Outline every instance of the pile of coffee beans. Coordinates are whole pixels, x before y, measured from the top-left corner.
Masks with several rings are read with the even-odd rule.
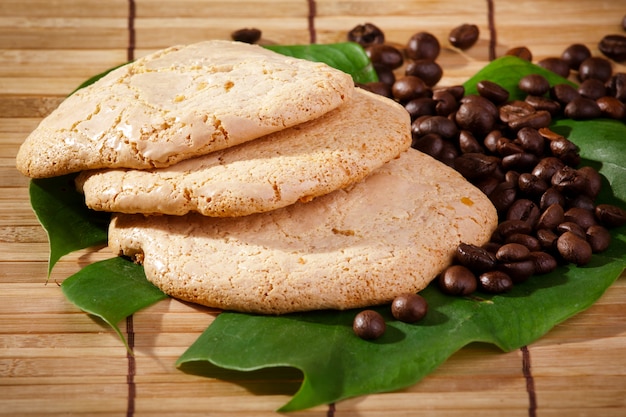
[[[444,293],[467,296],[478,290],[490,293],[502,293],[533,276],[551,272],[560,265],[571,263],[581,266],[589,262],[592,254],[607,250],[611,239],[608,229],[626,224],[626,212],[619,207],[594,203],[602,185],[602,176],[591,166],[582,166],[578,146],[550,128],[552,119],[562,117],[583,120],[604,117],[623,120],[626,115],[626,73],[613,74],[611,61],[602,57],[593,57],[586,46],[577,43],[566,48],[561,56],[541,60],[537,64],[566,78],[575,73],[580,83],[577,88],[567,83],[552,85],[540,74],[527,75],[519,80],[518,88],[527,95],[524,100],[510,100],[506,89],[488,80],[479,81],[476,95],[466,95],[463,86],[436,86],[443,73],[435,61],[440,51],[440,43],[431,33],[419,32],[411,37],[403,50],[385,44],[383,31],[368,23],[369,31],[377,34],[375,43],[363,45],[380,77],[380,81],[361,86],[393,99],[405,106],[412,118],[412,147],[430,155],[455,169],[487,195],[498,211],[499,224],[489,243],[481,247],[462,243],[457,248],[453,265],[443,271],[436,280]],[[461,49],[470,47],[479,35],[469,24],[451,30],[450,43]],[[508,53],[531,61],[532,55],[527,47],[514,48]],[[619,57],[620,41],[614,37],[602,42],[610,44],[614,55]],[[394,76],[404,64],[404,74]],[[348,38],[359,42],[350,31]]]

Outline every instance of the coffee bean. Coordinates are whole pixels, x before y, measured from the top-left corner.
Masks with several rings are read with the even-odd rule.
[[[498,269],[503,272],[507,274],[511,279],[514,284],[522,283],[530,278],[534,273],[534,261],[530,257],[530,252],[526,259],[518,261],[510,262],[505,262],[498,265]]]
[[[427,85],[431,87],[437,84],[442,77],[443,71],[440,65],[432,59],[419,59],[408,63],[405,69],[405,75],[409,75],[416,76],[422,79]]]
[[[461,155],[454,160],[454,168],[466,178],[471,181],[492,174],[498,165],[499,159],[495,157],[486,155],[481,153],[466,153]]]
[[[429,97],[420,97],[410,100],[404,104],[405,109],[408,111],[411,117],[411,120],[415,120],[417,118],[421,116],[432,115],[436,115],[436,108],[437,102],[433,99]]]
[[[476,277],[472,271],[466,267],[461,265],[453,265],[446,268],[438,277],[438,284],[440,289],[445,293],[451,295],[468,295],[474,292],[477,287],[477,281]]]
[[[564,78],[569,78],[570,68],[569,63],[563,59],[558,57],[549,57],[541,60],[537,62],[537,66],[538,65],[557,74]]]
[[[437,87],[435,91],[444,91],[449,93],[458,101],[459,101],[464,97],[465,93],[465,89],[463,85],[452,85],[454,86],[438,87]]]
[[[527,103],[519,100],[515,100],[499,106],[498,112],[500,120],[505,123],[509,123],[513,121],[532,114],[537,111],[534,107]]]
[[[568,84],[556,84],[550,88],[549,94],[551,98],[563,105],[565,105],[574,99],[581,96],[576,88]]]
[[[484,97],[496,104],[500,104],[506,102],[509,97],[509,93],[506,89],[499,85],[493,82],[487,80],[483,80],[477,83],[477,89],[480,96]]]
[[[581,238],[585,239],[586,237],[585,230],[581,226],[574,222],[570,221],[564,221],[557,226],[556,230],[557,234],[562,234],[568,232],[572,233],[576,235]]]
[[[577,71],[579,67],[581,62],[590,57],[591,57],[591,52],[588,47],[582,44],[573,44],[566,48],[563,52],[561,58],[566,61],[571,69]]]
[[[418,136],[413,138],[411,147],[435,158],[438,158],[443,151],[445,140],[441,136],[437,134],[432,133],[422,136]]]
[[[537,111],[541,110],[548,111],[553,117],[559,114],[561,110],[561,104],[557,101],[548,97],[528,95],[525,99],[525,102],[529,104]]]
[[[543,212],[538,220],[536,227],[539,229],[543,229],[554,230],[557,226],[565,221],[564,210],[561,204],[555,203],[547,207]]]
[[[426,59],[435,60],[438,56],[440,52],[440,45],[438,39],[430,33],[426,32],[419,32],[413,35],[412,35],[407,44],[406,52],[408,57],[415,60],[420,59]]]
[[[586,210],[593,211],[595,210],[595,203],[593,199],[587,195],[582,195],[582,194],[568,200],[569,206],[570,208],[575,207],[581,208]],[[581,171],[581,169],[578,170]]]
[[[367,23],[363,24],[360,24],[356,26],[348,32],[347,37],[348,41],[359,43],[363,47],[373,44],[383,44],[385,41],[385,36],[383,32],[380,28],[375,25],[371,23]]]
[[[529,234],[532,230],[532,226],[528,222],[518,219],[507,219],[499,223],[493,235],[493,238],[503,241],[509,236],[516,233]]]
[[[540,209],[532,200],[523,198],[517,200],[508,208],[506,219],[509,220],[520,220],[527,223],[531,228],[534,228],[541,215]]]
[[[424,318],[428,310],[428,304],[425,298],[420,295],[412,293],[408,293],[406,294],[402,294],[394,298],[391,305],[391,311],[394,318],[403,322],[410,323],[416,322]]]
[[[594,212],[592,211],[577,207],[572,207],[564,212],[564,222],[573,222],[579,225],[581,228],[586,229],[592,226],[597,224]]]
[[[548,183],[542,179],[530,173],[521,173],[518,179],[518,187],[521,192],[526,195],[530,197],[535,198],[540,197],[548,188]]]
[[[509,182],[503,182],[498,184],[495,188],[488,196],[490,200],[496,209],[500,213],[504,213],[513,203],[516,199],[517,195],[516,184]]]
[[[547,127],[551,124],[552,118],[551,114],[548,111],[540,110],[530,114],[516,119],[509,122],[508,125],[512,130],[516,131],[526,127],[537,129]]]
[[[478,136],[483,136],[490,132],[494,128],[496,121],[496,117],[488,109],[489,106],[476,100],[470,102],[466,102],[460,105],[455,115],[455,120],[461,129],[467,130]],[[485,101],[489,100],[483,99]]]
[[[538,130],[530,127],[524,127],[518,131],[516,137],[515,142],[521,145],[524,150],[534,154],[538,156],[543,156],[545,149],[545,139],[539,134]]]
[[[262,34],[261,30],[254,28],[243,28],[235,31],[231,33],[231,39],[234,41],[242,42],[246,43],[253,44],[257,43],[260,39]]]
[[[462,153],[484,153],[484,149],[472,133],[466,130],[461,130],[459,133],[459,148]]]
[[[609,231],[605,227],[596,224],[589,227],[586,231],[586,240],[590,245],[593,253],[599,253],[603,252],[608,249],[611,242],[611,236]]]
[[[556,157],[547,157],[540,160],[531,172],[531,174],[545,181],[549,182],[554,174],[565,166],[565,163],[560,159]]]
[[[591,246],[589,244],[585,239],[569,231],[562,234],[557,241],[557,248],[560,255],[568,262],[574,263],[578,266],[586,265],[591,260],[592,252]]]
[[[445,117],[436,115],[434,116],[421,116],[412,123],[412,133],[416,135],[421,136],[432,133],[437,134],[444,138],[455,138],[458,134],[458,127],[453,121]]]
[[[516,184],[518,183],[519,177],[520,176],[519,172],[512,170],[510,170],[504,173],[504,181],[506,182],[510,182]]]
[[[376,94],[389,98],[393,98],[391,86],[383,82],[377,81],[379,82],[369,82],[364,84],[360,84],[359,87]]]
[[[556,243],[559,236],[551,230],[545,229],[538,229],[536,232],[536,236],[541,246],[545,250],[552,250],[556,248]]]
[[[595,100],[606,95],[607,93],[607,89],[605,85],[602,81],[592,78],[590,78],[579,84],[578,90],[581,96],[589,98]]]
[[[456,98],[449,92],[444,90],[433,91],[432,99],[436,102],[435,109],[437,115],[447,116],[456,111],[458,107],[458,103]]]
[[[450,33],[448,38],[451,45],[462,50],[468,49],[475,44],[479,37],[479,29],[477,25],[471,24],[462,24],[462,25],[455,27]]]
[[[376,67],[378,68],[375,68],[377,74],[380,82],[381,82],[388,85],[392,85],[395,83],[396,79],[394,71],[390,69],[386,68]]]
[[[544,194],[540,197],[540,210],[544,210],[548,207],[553,204],[558,204],[564,206],[566,202],[565,197],[560,191],[553,187],[549,187]]]
[[[610,95],[614,97],[623,102],[626,101],[626,73],[618,72],[612,76],[607,84],[607,88]]]
[[[553,256],[546,252],[540,251],[534,251],[530,253],[529,258],[533,261],[534,265],[534,274],[540,275],[549,273],[553,271],[557,268],[558,264],[556,260]]]
[[[626,224],[626,211],[614,205],[608,204],[598,204],[595,209],[595,214],[601,224],[609,228],[619,227]]]
[[[576,120],[587,120],[591,119],[598,118],[602,115],[602,112],[596,101],[593,99],[581,96],[570,101],[566,106],[564,110],[565,116]]]
[[[386,324],[384,319],[381,314],[373,310],[363,310],[356,315],[353,321],[353,330],[356,335],[363,339],[370,340],[379,338],[386,332]]]
[[[498,145],[499,139],[503,137],[502,132],[498,130],[491,130],[484,138],[483,143],[488,150],[493,153],[496,153]]]
[[[586,184],[586,180],[583,174],[582,174],[576,169],[569,166],[565,166],[555,173],[552,178],[551,181],[552,186],[565,195],[573,196],[580,194],[585,190]]]
[[[552,155],[558,158],[562,161],[567,165],[571,166],[575,166],[579,165],[580,161],[579,149],[577,145],[565,138],[561,137],[550,141],[550,151]]]
[[[506,237],[505,244],[511,243],[520,244],[528,248],[530,252],[536,251],[540,251],[542,248],[541,244],[537,238],[528,234],[516,233]]]
[[[387,44],[372,44],[364,48],[366,53],[375,68],[380,68],[393,70],[398,68],[403,65],[403,55],[398,49],[391,45]]]
[[[416,98],[427,97],[430,95],[430,90],[423,80],[415,76],[406,76],[399,79],[393,84],[391,89],[393,97],[402,102],[407,102]]]
[[[607,82],[611,78],[612,74],[612,66],[610,62],[604,58],[591,56],[593,57],[588,58],[581,63],[579,67],[578,77],[581,82],[587,79],[592,78],[597,79],[603,82]]]
[[[532,61],[533,55],[532,57],[532,52],[526,47],[523,46],[519,47],[515,47],[510,49],[505,52],[505,55],[511,56],[515,56],[521,59],[528,61]]]
[[[460,243],[457,247],[455,254],[455,258],[458,263],[473,271],[481,272],[494,269],[496,264],[496,260],[495,255],[486,250],[485,248],[470,244]]]
[[[611,59],[617,62],[621,62],[626,60],[626,36],[622,35],[613,34],[604,36],[600,41],[598,45],[598,49],[606,56]]]
[[[535,154],[524,152],[508,155],[502,158],[502,166],[504,169],[522,171],[530,171],[538,162],[539,158]]]
[[[548,81],[543,75],[537,74],[530,74],[521,78],[519,82],[518,81],[518,86],[524,93],[535,96],[542,96],[548,92],[550,88],[550,85]]]
[[[497,260],[501,262],[514,262],[521,261],[527,259],[530,251],[527,247],[521,244],[515,243],[507,243],[500,247],[500,248],[495,255]]]
[[[497,294],[506,292],[512,289],[513,283],[511,277],[504,272],[495,270],[486,272],[480,275],[478,279],[480,288],[484,291],[490,293]]]
[[[500,182],[499,180],[495,178],[490,176],[490,177],[485,178],[478,181],[474,184],[482,193],[488,196],[493,192]]]
[[[626,105],[621,101],[614,97],[608,96],[597,98],[596,102],[601,111],[603,116],[618,120],[626,117]]]

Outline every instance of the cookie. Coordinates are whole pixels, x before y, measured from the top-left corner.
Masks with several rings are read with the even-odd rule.
[[[400,293],[420,291],[450,263],[459,242],[481,245],[488,241],[497,224],[497,213],[488,198],[451,168],[416,150],[410,149],[355,184],[305,203],[298,203],[270,212],[235,218],[215,218],[194,214],[183,216],[150,216],[126,214],[114,214],[109,231],[109,246],[114,253],[128,256],[143,264],[148,279],[170,296],[195,303],[230,310],[268,314],[276,314],[319,309],[344,309],[368,306],[389,302]]]
[[[349,102],[316,119],[244,144],[184,161],[166,168],[147,170],[132,170],[124,169],[83,172],[77,179],[77,186],[84,193],[87,206],[95,210],[129,213],[183,215],[189,212],[198,212],[204,215],[219,217],[241,216],[273,210],[301,201],[307,201],[359,181],[374,170],[408,149],[411,143],[410,117],[402,106],[386,98],[357,88]]]
[[[36,178],[56,176],[89,169],[122,167],[144,169],[169,166],[179,161],[229,147],[314,119],[339,106],[352,94],[355,86],[351,76],[324,64],[284,56],[256,45],[225,41],[207,41],[196,44],[173,47],[159,51],[112,71],[95,83],[78,91],[69,97],[28,136],[18,152],[15,165],[25,175]]]

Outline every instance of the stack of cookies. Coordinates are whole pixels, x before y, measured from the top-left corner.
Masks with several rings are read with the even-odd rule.
[[[67,98],[25,141],[17,156],[17,168],[28,177],[40,178],[77,173],[76,183],[90,209],[114,212],[109,231],[109,247],[117,254],[131,257],[144,265],[147,278],[167,294],[180,299],[222,309],[270,314],[321,309],[346,309],[387,303],[399,294],[421,290],[448,265],[459,242],[481,245],[487,241],[497,224],[496,212],[487,198],[452,169],[411,148],[410,116],[398,103],[355,87],[350,76],[323,64],[286,57],[254,45],[223,41],[210,41],[162,50],[112,71],[102,79]]]

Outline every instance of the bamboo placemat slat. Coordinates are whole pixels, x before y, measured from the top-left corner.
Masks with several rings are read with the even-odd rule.
[[[460,84],[488,62],[489,35],[485,0],[411,1],[350,0],[346,1],[245,0],[237,3],[212,0],[62,0],[3,0],[0,6],[0,278],[0,416],[63,416],[70,415],[125,416],[273,416],[299,387],[301,374],[293,369],[263,370],[251,373],[221,372],[222,378],[210,379],[184,373],[173,367],[177,358],[215,318],[216,311],[168,299],[133,315],[130,329],[124,321],[118,325],[125,336],[132,331],[134,352],[133,365],[116,333],[102,322],[79,311],[64,298],[58,284],[85,265],[112,256],[102,247],[65,256],[55,267],[46,284],[48,241],[29,206],[28,180],[15,170],[14,159],[20,144],[32,129],[84,79],[135,57],[175,44],[214,38],[227,39],[233,30],[248,26],[262,29],[264,41],[286,44],[308,43],[312,21],[317,43],[341,42],[354,25],[369,21],[381,26],[389,41],[402,46],[414,32],[425,30],[434,33],[443,45],[439,61],[445,71],[441,85]],[[626,412],[626,323],[623,306],[626,301],[626,279],[623,275],[592,308],[562,323],[526,349],[503,353],[493,346],[475,343],[462,349],[420,383],[395,392],[355,398],[293,414],[300,416],[368,417],[373,416],[535,416],[623,416]],[[498,55],[515,46],[528,45],[536,59],[558,55],[572,42],[586,43],[597,56],[597,42],[607,33],[619,33],[626,2],[573,0],[566,3],[548,0],[509,1],[495,0]],[[476,23],[482,33],[476,47],[462,53],[448,46],[446,38],[450,28],[462,23]]]

